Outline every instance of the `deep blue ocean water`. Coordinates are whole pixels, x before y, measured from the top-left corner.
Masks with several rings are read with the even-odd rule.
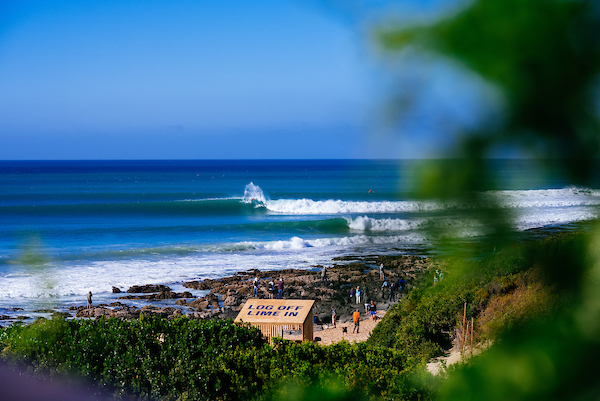
[[[353,254],[398,253],[436,247],[427,230],[436,225],[455,228],[458,235],[464,238],[478,238],[486,231],[475,223],[456,218],[459,206],[416,200],[411,193],[419,161],[313,160],[256,161],[0,161],[0,307],[51,302],[65,303],[81,301],[90,289],[99,297],[109,296],[113,285],[125,289],[134,284],[161,283],[175,286],[186,280],[225,276],[246,269],[309,268],[330,263],[333,257]],[[526,160],[490,161],[490,167],[498,179],[499,187],[487,193],[512,212],[514,231],[567,224],[597,218],[600,193],[594,189],[569,187],[557,176],[545,173]]]

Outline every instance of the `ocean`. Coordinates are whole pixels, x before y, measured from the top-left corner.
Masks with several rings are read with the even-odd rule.
[[[248,269],[314,268],[320,265],[332,265],[332,258],[355,255],[426,253],[436,249],[436,240],[430,236],[432,227],[451,228],[466,242],[486,237],[485,227],[460,217],[461,205],[419,200],[411,193],[420,161],[338,160],[272,160],[216,161],[0,161],[0,315],[13,307],[23,308],[23,315],[48,306],[63,308],[72,305],[83,305],[88,291],[93,291],[95,303],[114,300],[113,286],[125,290],[134,284],[166,284],[179,291],[184,281],[223,277]],[[600,190],[568,186],[560,176],[538,168],[533,162],[521,160],[495,160],[489,167],[497,178],[496,187],[484,193],[510,211],[512,227],[516,233],[536,228],[560,227],[597,218],[600,210]]]

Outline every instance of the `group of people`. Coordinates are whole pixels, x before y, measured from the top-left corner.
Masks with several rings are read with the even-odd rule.
[[[283,278],[280,278],[276,286],[272,280],[268,283],[269,287],[268,288],[269,298],[273,300],[277,289],[278,299],[283,299],[283,293],[284,287]],[[257,298],[259,297],[260,281],[258,277],[255,277],[253,281],[253,296]]]
[[[391,302],[395,301],[396,293],[397,292],[401,292],[406,286],[406,281],[402,278],[400,278],[397,283],[393,281],[392,282],[384,281],[381,287],[382,292],[385,297],[385,293],[386,289],[389,289],[389,301]]]
[[[383,269],[383,264],[381,264],[379,268],[380,272],[380,278],[383,282],[381,288],[383,294],[385,299],[385,291],[389,289],[389,301],[393,303],[396,299],[396,293],[399,291],[403,291],[406,286],[406,281],[401,277],[397,282],[393,281],[389,282],[385,279],[385,273]],[[358,286],[350,288],[350,298],[356,300],[356,304],[360,304],[362,300],[367,300],[366,292],[366,288],[360,289],[362,287]],[[437,283],[437,277],[436,280]]]
[[[360,304],[361,303],[361,299],[365,299],[366,297],[365,290],[360,288],[360,286],[355,287],[357,288],[352,287],[350,291],[350,297],[351,299],[355,298],[356,302],[356,304]]]
[[[359,333],[360,323],[360,313],[359,309],[356,309],[352,316],[353,318],[354,325],[353,332]],[[377,310],[375,303],[372,299],[369,305],[368,303],[368,307],[367,310],[370,314],[372,320],[374,321],[378,318],[376,314]]]

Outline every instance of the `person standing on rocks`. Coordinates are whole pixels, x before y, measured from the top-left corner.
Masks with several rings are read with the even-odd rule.
[[[379,267],[380,275],[380,280],[385,280],[384,265],[382,264],[381,263]]]
[[[330,308],[332,309],[332,324],[335,329],[336,327],[336,317],[337,317],[335,308],[334,307]]]
[[[269,283],[269,298],[272,299],[274,298],[275,288],[274,282],[271,280]]]
[[[87,295],[87,309],[88,309],[92,307],[92,293],[90,290]]]
[[[390,290],[389,301],[394,303],[395,299],[396,285],[393,281],[390,286]]]
[[[385,298],[385,292],[386,288],[390,287],[389,286],[387,281],[384,281],[384,282],[381,287],[382,293],[382,297]]]
[[[253,283],[253,296],[258,297],[259,287],[259,281],[258,277],[255,277]]]
[[[327,268],[325,265],[322,269],[321,274],[321,282],[324,283],[325,283],[326,279],[326,272]]]
[[[361,293],[360,286],[357,286],[355,296],[356,294],[356,304],[360,304],[361,302]]]
[[[356,309],[352,316],[353,316],[354,326],[353,332],[359,333],[360,318],[360,314],[359,309]]]
[[[398,285],[399,291],[402,292],[407,284],[405,280],[401,277],[399,280]]]
[[[280,278],[278,284],[278,299],[282,299],[283,297],[283,280],[284,279]]]

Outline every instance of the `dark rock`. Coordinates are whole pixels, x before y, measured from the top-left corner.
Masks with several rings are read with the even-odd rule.
[[[83,309],[77,312],[76,317],[88,317],[88,318],[104,316],[110,317],[111,313],[113,313],[113,311],[109,309],[101,307],[91,307],[93,308],[89,308]]]
[[[161,291],[157,293],[154,293],[146,295],[130,295],[118,297],[118,299],[137,300],[147,300],[151,301],[156,300],[175,299],[180,298],[193,298],[192,294],[188,292],[178,293],[168,290],[170,291]]]
[[[215,284],[218,283],[218,280],[206,279],[202,281],[183,282],[183,287],[188,288],[199,290],[209,290],[216,286]]]
[[[241,302],[241,298],[240,296],[230,295],[226,297],[223,302],[223,306],[230,306],[228,307],[239,305]]]
[[[147,285],[139,286],[134,286],[130,287],[127,291],[127,293],[155,293],[165,291],[172,291],[170,290],[172,289],[167,286],[163,285],[159,285],[145,284]]]
[[[147,299],[151,300],[155,300],[174,299],[179,298],[178,294],[172,291],[162,291],[157,294],[155,294],[149,295]]]
[[[140,314],[140,310],[136,309],[121,309],[123,310],[118,310],[114,312],[114,316],[123,319],[127,320],[131,320],[139,318]]]
[[[203,298],[200,298],[188,303],[187,305],[190,309],[194,309],[198,310],[207,309],[210,303]]]
[[[187,306],[191,309],[201,310],[210,308],[209,306],[215,309],[219,309],[219,302],[218,295],[214,294],[215,293],[211,293],[206,296],[201,298],[200,298],[188,303]]]
[[[121,293],[121,290],[117,287],[113,286],[112,289],[112,293]]]
[[[177,308],[169,307],[157,307],[149,305],[144,307],[140,309],[140,314],[151,314],[158,315],[162,317],[166,318],[174,314],[176,309]]]

